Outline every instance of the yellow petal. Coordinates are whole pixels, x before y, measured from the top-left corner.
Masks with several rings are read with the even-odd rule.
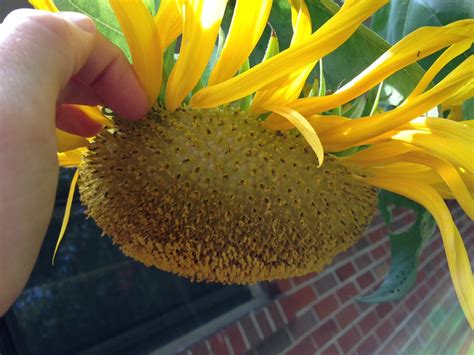
[[[258,64],[247,71],[224,82],[202,89],[193,96],[190,103],[192,107],[208,108],[217,106],[244,97],[301,68],[315,61],[336,49],[350,37],[364,20],[385,4],[388,0],[357,1],[346,1],[340,11],[315,32],[308,40],[284,51],[262,63]]]
[[[472,43],[474,36],[474,20],[468,19],[454,22],[446,26],[440,27],[423,27],[412,32],[393,46],[356,77],[331,95],[320,97],[311,97],[298,100],[288,106],[307,116],[326,111],[346,103],[372,88],[399,70],[445,47],[455,44],[455,48],[446,51],[444,55],[425,76],[415,94],[423,90],[432,79],[432,75],[439,71],[443,65],[453,58],[466,47],[468,43]],[[277,115],[272,115],[267,119],[278,121]],[[280,116],[279,121],[285,121]]]
[[[71,150],[78,148],[87,146],[89,143],[87,139],[83,137],[68,133],[59,129],[56,129],[57,149],[59,153]]]
[[[208,85],[214,85],[230,78],[236,73],[251,53],[261,36],[266,25],[272,4],[272,0],[264,0],[260,1],[250,0],[237,0],[231,24],[222,52],[213,69],[210,75]]]
[[[113,127],[113,122],[105,117],[102,113],[101,109],[97,106],[79,105],[70,105],[77,109],[81,111],[94,121],[98,123],[107,127]]]
[[[281,107],[275,106],[266,108],[267,111],[275,112],[289,120],[301,133],[310,145],[317,157],[319,162],[319,166],[323,165],[324,155],[324,149],[318,136],[315,130],[303,116],[297,112],[293,110],[286,107]]]
[[[226,0],[185,0],[183,8],[184,22],[184,27],[180,53],[177,61],[170,75],[166,89],[166,108],[170,111],[174,111],[197,84],[212,54],[226,4]]]
[[[429,90],[411,99],[401,106],[387,112],[378,114],[368,117],[348,121],[329,130],[321,137],[325,145],[328,145],[331,149],[343,150],[367,140],[376,137],[400,126],[423,114],[452,95],[460,94],[459,92],[471,91],[474,84],[474,58],[472,55],[462,63],[447,76],[435,86]]]
[[[87,148],[78,148],[73,150],[62,152],[57,154],[58,159],[58,163],[60,167],[78,167],[81,161],[81,159],[83,155],[87,150]]]
[[[152,16],[147,8],[142,1],[130,1],[108,0],[119,22],[128,44],[132,58],[132,64],[136,74],[146,93],[150,104],[154,103],[158,97],[161,86],[163,61],[162,56],[162,50],[159,35]]]
[[[181,11],[179,7],[181,2],[177,0],[161,0],[159,9],[157,13],[154,18],[155,25],[159,33],[162,50],[163,52],[181,33],[183,28]]]
[[[264,112],[264,107],[278,105],[283,106],[293,101],[299,97],[308,76],[317,62],[313,62],[308,65],[287,75],[287,76],[268,87],[256,93],[252,102],[251,111],[255,113],[260,113]],[[303,0],[292,0],[292,19],[294,32],[290,46],[290,48],[305,42],[311,36],[312,30],[311,20],[309,11]]]
[[[37,9],[42,10],[53,12],[58,12],[59,10],[56,6],[52,0],[29,0],[28,2],[34,7]]]
[[[417,148],[413,149],[407,144],[396,142],[389,142],[373,146],[350,157],[340,160],[361,167],[382,167],[395,163],[404,162],[424,165],[432,169],[440,176],[468,216],[474,220],[474,200],[471,196],[469,191],[458,170],[448,161]],[[370,171],[377,174],[377,169],[371,169]],[[399,170],[408,170],[405,166]],[[425,180],[418,180],[424,183],[429,183]],[[443,181],[436,181],[433,183],[439,183]]]
[[[370,184],[402,195],[417,202],[422,205],[432,214],[438,225],[442,237],[452,281],[460,304],[469,323],[472,329],[474,329],[474,276],[472,272],[468,255],[462,239],[453,221],[449,211],[445,204],[437,192],[430,186],[414,181],[408,179],[394,178],[366,178],[365,181]]]
[[[439,56],[426,72],[415,88],[410,94],[407,99],[407,100],[418,95],[423,92],[432,81],[442,68],[454,58],[458,56],[468,50],[471,46],[472,42],[472,38],[458,43],[451,46],[446,50],[445,50],[441,56]]]
[[[63,219],[61,227],[60,234],[57,241],[52,259],[52,264],[54,265],[55,258],[60,245],[63,239],[64,235],[66,231],[70,216],[71,209],[73,201],[75,188],[78,180],[79,172],[77,168],[72,179],[69,191]]]
[[[474,173],[474,161],[472,158],[474,155],[474,146],[458,140],[435,135],[428,132],[413,130],[404,130],[392,136],[391,139],[397,140],[409,143],[426,150],[432,154],[441,157],[457,166],[462,167],[471,173]]]

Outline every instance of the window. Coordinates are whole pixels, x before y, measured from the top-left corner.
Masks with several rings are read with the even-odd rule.
[[[112,243],[110,238],[100,236],[101,232],[91,219],[86,219],[78,196],[75,196],[68,232],[57,256],[55,266],[51,266],[51,258],[59,231],[72,172],[64,170],[61,174],[54,215],[36,266],[27,287],[0,325],[5,333],[0,339],[0,354],[53,354],[131,352],[138,354],[159,348],[220,317],[239,306],[247,310],[263,300],[257,298],[251,288],[242,286],[225,286],[213,283],[197,283],[154,268],[149,268],[124,256]]]

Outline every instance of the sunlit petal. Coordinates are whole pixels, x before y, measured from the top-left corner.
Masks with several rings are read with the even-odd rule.
[[[279,80],[273,85],[257,92],[254,97],[252,103],[251,110],[256,113],[260,113],[264,112],[264,107],[276,105],[284,105],[298,98],[303,88],[307,78],[311,72],[316,62],[313,62],[308,65],[287,75],[283,80]],[[290,46],[290,48],[305,42],[311,36],[312,30],[311,20],[309,11],[304,1],[298,0],[291,1],[292,9],[292,19],[294,32]]]
[[[219,83],[232,77],[239,69],[253,50],[265,28],[272,5],[272,0],[264,0],[260,1],[250,0],[237,0],[232,21],[230,27],[222,52],[213,69],[210,75],[208,84],[213,85]]]
[[[147,8],[142,1],[131,1],[109,0],[110,5],[113,9],[125,36],[131,53],[133,67],[148,97],[150,104],[154,103],[159,94],[162,78],[162,68],[163,62],[160,38],[152,16]]]
[[[186,0],[183,5],[184,27],[180,53],[177,61],[170,75],[166,90],[166,108],[170,111],[174,111],[197,84],[206,66],[213,51],[216,39],[226,4],[226,0]]]
[[[206,108],[213,107],[247,96],[294,71],[306,66],[333,51],[348,39],[357,29],[362,22],[385,4],[388,0],[375,0],[371,1],[346,1],[340,11],[315,32],[307,41],[286,50],[245,72],[222,83],[204,88],[195,94],[191,100],[190,105],[194,107]]]
[[[37,9],[42,10],[53,12],[58,12],[59,10],[56,6],[52,0],[29,0],[28,2],[34,7]]]
[[[335,149],[342,150],[365,141],[394,129],[410,121],[414,118],[420,116],[450,96],[466,91],[472,91],[474,83],[474,56],[467,59],[435,86],[431,89],[413,98],[400,107],[387,112],[368,117],[348,121],[325,132],[324,136],[320,136],[324,144],[329,146],[331,150]]]
[[[71,150],[78,148],[87,146],[89,143],[87,139],[83,137],[68,133],[60,129],[56,129],[57,151],[59,153]]]
[[[415,94],[419,94],[432,79],[433,74],[437,73],[444,65],[466,48],[474,39],[474,20],[461,20],[442,27],[424,27],[416,30],[405,37],[392,47],[361,73],[348,83],[331,95],[320,97],[312,97],[299,99],[288,106],[307,116],[326,111],[346,103],[374,87],[394,73],[407,66],[445,47],[455,44],[454,48],[448,49],[442,57],[425,76]],[[279,120],[275,115],[271,115],[268,120]],[[284,120],[281,116],[279,119],[282,123]]]
[[[181,0],[161,0],[159,9],[157,13],[154,18],[154,21],[160,37],[161,46],[163,51],[181,34],[183,27],[182,19],[181,10],[179,6]]]

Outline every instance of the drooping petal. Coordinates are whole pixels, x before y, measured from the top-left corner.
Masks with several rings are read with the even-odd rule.
[[[456,95],[464,91],[472,92],[474,85],[474,58],[472,55],[462,63],[434,87],[427,91],[409,100],[405,104],[390,111],[371,116],[345,122],[325,132],[321,138],[325,144],[336,150],[342,150],[383,134],[400,126],[423,114],[452,95]]]
[[[56,129],[57,149],[59,153],[71,150],[78,148],[87,146],[89,143],[87,139],[83,137],[68,133],[60,129]]]
[[[453,59],[466,51],[470,48],[472,43],[472,38],[464,41],[456,43],[445,50],[441,56],[439,56],[426,72],[415,88],[410,94],[407,99],[407,100],[418,95],[422,93],[433,80],[443,67]]]
[[[154,18],[155,25],[159,34],[162,50],[163,52],[181,33],[183,28],[182,19],[181,9],[179,8],[181,0],[161,0],[159,9],[157,13]]]
[[[474,36],[474,20],[461,20],[442,27],[423,27],[412,32],[393,46],[360,74],[333,94],[320,97],[312,97],[300,99],[288,105],[305,116],[324,112],[346,103],[372,88],[399,70],[441,49],[454,44],[456,47],[447,51],[442,59],[435,63],[432,70],[426,74],[418,91],[422,86],[426,87],[425,81],[432,81],[432,74],[436,74],[442,67],[464,49],[467,43],[472,43]],[[284,118],[272,115],[267,119],[283,122]]]
[[[213,50],[224,12],[226,4],[226,0],[185,0],[183,5],[184,27],[180,53],[177,61],[171,73],[167,84],[165,101],[167,109],[172,112],[180,105],[183,100],[192,90],[196,85],[205,69]]]
[[[411,130],[403,130],[391,137],[391,139],[397,140],[409,143],[426,150],[433,154],[443,158],[458,166],[462,167],[468,171],[474,174],[474,159],[471,158],[474,156],[474,146],[470,145],[465,142],[436,135],[421,131]]]
[[[231,24],[222,52],[213,69],[210,75],[208,85],[214,85],[230,78],[236,73],[251,53],[261,36],[266,25],[272,4],[272,0],[264,0],[260,1],[250,0],[237,0]]]
[[[162,56],[162,49],[159,35],[152,16],[146,6],[142,1],[130,1],[108,0],[119,22],[128,44],[132,58],[132,64],[136,74],[146,93],[150,104],[154,103],[158,97],[161,86],[163,61]]]
[[[285,107],[277,106],[265,108],[268,111],[275,112],[289,120],[301,133],[310,145],[317,157],[319,162],[319,166],[323,165],[324,157],[324,149],[318,136],[315,130],[303,116],[297,112],[291,109]]]
[[[256,113],[260,113],[264,112],[264,107],[278,105],[283,106],[299,97],[308,76],[311,72],[316,62],[312,62],[306,66],[289,74],[282,80],[278,80],[275,84],[256,93],[252,102],[251,110]],[[312,30],[311,20],[309,11],[304,1],[300,0],[291,0],[292,10],[292,19],[294,32],[290,46],[290,48],[305,42],[311,36]]]
[[[474,329],[474,276],[471,268],[469,258],[464,243],[444,202],[437,192],[431,187],[425,184],[407,179],[395,178],[365,178],[366,182],[377,187],[385,189],[404,196],[421,204],[430,212],[436,221],[440,230],[444,246],[451,277],[458,299],[466,317],[472,329]]]
[[[315,61],[336,49],[350,37],[364,20],[385,4],[388,0],[357,1],[346,1],[339,12],[329,20],[306,41],[282,52],[266,61],[255,66],[243,73],[224,82],[204,88],[195,94],[189,104],[193,107],[205,108],[214,107],[240,98],[249,95],[296,70],[301,68]]]
[[[440,176],[452,193],[453,196],[458,202],[469,217],[474,220],[474,200],[469,191],[458,170],[448,161],[416,147],[413,149],[407,144],[394,141],[375,145],[350,157],[339,160],[345,164],[352,164],[356,166],[367,168],[368,166],[375,168],[369,171],[378,175],[377,168],[379,171],[388,165],[395,163],[405,162],[423,165],[430,168]],[[421,182],[431,184],[424,180],[417,180]],[[439,180],[434,183],[439,183]],[[400,169],[406,169],[406,167]]]
[[[37,9],[42,10],[53,12],[58,12],[59,10],[56,6],[52,0],[29,0],[28,2],[34,7]]]
[[[56,255],[60,245],[64,237],[67,227],[69,221],[72,204],[74,196],[75,189],[77,182],[79,174],[78,168],[76,170],[71,182],[69,191],[66,204],[65,211],[63,219],[59,236],[57,241],[52,259],[52,264],[54,265]]]

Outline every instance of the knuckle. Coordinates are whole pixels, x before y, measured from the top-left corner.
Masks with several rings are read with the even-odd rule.
[[[14,27],[15,32],[24,36],[31,35],[38,39],[41,38],[50,44],[61,42],[61,44],[67,44],[72,40],[73,34],[70,24],[68,21],[53,13],[45,11],[26,9],[20,9],[12,12],[6,17],[4,23],[8,23]],[[44,36],[37,36],[39,32]]]

